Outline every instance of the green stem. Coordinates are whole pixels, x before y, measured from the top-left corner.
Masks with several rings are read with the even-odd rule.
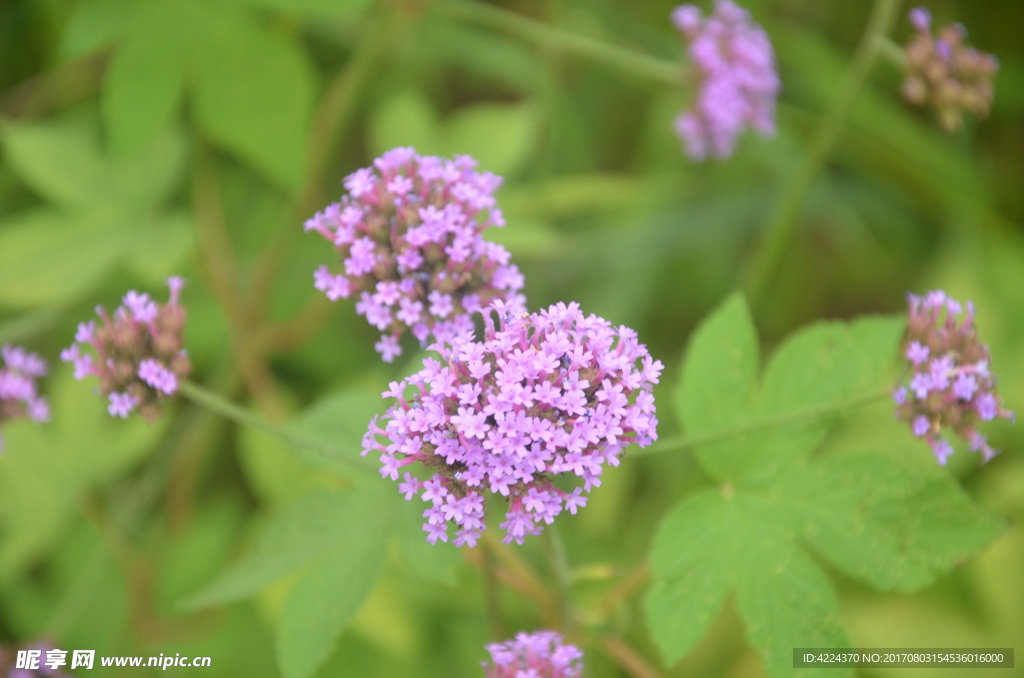
[[[183,382],[179,385],[180,393],[196,404],[206,408],[238,424],[264,432],[293,447],[309,451],[332,462],[344,465],[346,469],[358,475],[368,477],[373,475],[370,471],[355,464],[346,458],[343,450],[297,434],[284,427],[270,423],[248,410],[226,399],[191,382]]]
[[[508,33],[541,46],[557,49],[604,64],[623,71],[672,86],[678,86],[684,83],[684,70],[680,64],[645,54],[598,39],[578,34],[540,22],[489,4],[472,0],[445,0],[437,5],[437,9],[454,18]]]
[[[894,23],[901,0],[875,0],[865,31],[853,59],[848,68],[832,106],[815,131],[809,149],[802,162],[789,178],[781,196],[770,213],[761,244],[754,257],[742,286],[753,306],[759,306],[795,233],[797,218],[813,183],[833,146],[859,92]]]
[[[559,628],[565,632],[572,632],[575,619],[572,606],[570,584],[572,576],[567,550],[556,525],[552,524],[544,529],[543,533],[547,555],[555,582],[556,603],[560,620]]]
[[[56,325],[61,318],[60,312],[49,309],[45,309],[18,317],[0,325],[0,345],[10,343],[19,342],[44,332]]]
[[[730,429],[692,436],[678,436],[660,441],[653,446],[629,452],[630,457],[645,456],[688,449],[701,445],[739,437],[754,432],[784,426],[790,424],[824,419],[851,409],[877,402],[891,396],[891,390],[887,388],[846,402],[803,410],[747,423]]]
[[[906,71],[906,54],[903,48],[888,37],[881,38],[879,47],[881,56],[887,60],[902,73]]]

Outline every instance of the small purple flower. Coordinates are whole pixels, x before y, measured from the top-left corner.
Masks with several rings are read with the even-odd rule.
[[[904,48],[906,71],[902,89],[904,97],[915,105],[930,105],[936,112],[940,126],[948,132],[956,131],[962,124],[964,112],[969,112],[984,117],[989,113],[994,92],[993,82],[999,67],[997,59],[992,55],[982,53],[965,44],[966,31],[961,24],[947,24],[934,36],[931,27],[931,16],[924,7],[910,10],[909,19],[916,33]],[[950,308],[950,313],[959,314],[959,309]]]
[[[349,193],[307,221],[304,230],[318,232],[334,245],[342,259],[343,273],[332,273],[325,265],[314,271],[314,286],[332,301],[357,295],[356,311],[384,334],[375,347],[388,363],[401,353],[399,339],[407,330],[424,343],[430,338],[444,341],[473,328],[468,315],[499,299],[521,312],[525,310],[525,299],[520,293],[525,281],[504,247],[482,239],[486,228],[504,226],[504,219],[493,195],[503,180],[491,173],[475,171],[476,162],[467,156],[457,156],[452,160],[417,155],[412,148],[397,148],[346,178],[344,184]]]
[[[672,20],[688,42],[688,52],[697,80],[697,93],[693,108],[682,112],[675,121],[677,135],[685,142],[687,153],[691,159],[699,161],[710,155],[723,159],[732,155],[738,136],[749,126],[766,138],[775,134],[775,101],[780,88],[772,45],[765,31],[751,20],[749,13],[730,0],[716,0],[714,13],[703,20],[699,9],[692,5],[682,5],[673,11]]]
[[[108,399],[108,411],[112,417],[126,418],[137,409],[150,422],[162,413],[160,400],[176,393],[180,383],[192,369],[182,345],[182,334],[186,317],[185,307],[180,304],[180,294],[185,282],[177,275],[167,281],[170,292],[169,302],[160,305],[146,294],[130,291],[123,298],[124,304],[111,316],[102,307],[96,307],[103,324],[98,326],[94,321],[79,324],[75,337],[75,343],[61,352],[61,360],[74,363],[74,377],[81,380],[89,376],[99,377],[101,393]],[[87,353],[87,347],[91,347],[95,353]]]
[[[581,678],[583,674],[582,653],[577,647],[564,642],[563,636],[553,631],[538,631],[532,634],[521,632],[512,640],[485,646],[491,656],[491,664],[483,663],[486,678]]]
[[[971,442],[971,450],[982,452],[985,462],[996,454],[977,430],[979,423],[1000,417],[1010,419],[1014,414],[1002,407],[1001,400],[995,392],[995,380],[989,369],[990,357],[988,347],[979,340],[973,322],[975,310],[969,301],[965,307],[942,291],[934,291],[921,298],[910,294],[907,335],[904,350],[912,371],[908,387],[900,386],[894,394],[897,417],[910,425],[912,433],[928,442],[940,463],[945,464],[953,449],[949,442],[937,435],[943,427],[951,428],[958,437]]]
[[[39,395],[36,380],[46,375],[49,367],[39,356],[20,347],[5,345],[0,348],[0,423],[17,418],[28,418],[37,423],[44,423],[49,420],[50,413],[48,404],[44,397]],[[0,454],[4,447],[2,433],[0,431]]]
[[[581,493],[599,485],[604,463],[617,465],[621,451],[631,443],[644,446],[656,439],[655,405],[651,390],[660,377],[661,363],[652,359],[633,331],[581,313],[577,304],[557,304],[537,314],[522,315],[498,300],[484,316],[485,334],[481,343],[468,333],[431,346],[444,360],[424,359],[422,371],[391,385],[383,395],[399,401],[388,410],[383,424],[374,419],[363,439],[364,455],[373,450],[380,454],[381,474],[397,480],[405,467],[418,462],[435,472],[429,480],[419,483],[408,472],[398,489],[408,499],[417,494],[430,505],[423,514],[428,542],[448,541],[448,522],[457,526],[454,544],[473,546],[484,528],[483,491],[504,496],[509,506],[503,524],[506,543],[537,534],[565,508],[573,513],[587,502]],[[571,474],[583,480],[583,487],[567,492],[555,486],[551,476]],[[493,322],[493,312],[500,316],[497,328]]]

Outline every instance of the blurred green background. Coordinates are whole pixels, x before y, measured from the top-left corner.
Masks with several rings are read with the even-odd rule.
[[[186,276],[187,342],[199,382],[276,420],[286,420],[328,396],[361,402],[418,364],[409,351],[395,366],[382,365],[371,348],[376,334],[346,301],[332,306],[312,289],[312,270],[336,257],[322,238],[302,236],[301,221],[340,195],[340,179],[397,144],[433,154],[469,153],[507,181],[497,196],[509,225],[495,234],[524,271],[530,309],[575,299],[588,311],[633,328],[667,368],[659,393],[661,437],[678,431],[668,400],[690,330],[741,280],[773,202],[798,166],[864,29],[871,3],[810,0],[751,0],[744,3],[772,37],[783,83],[776,139],[745,135],[731,161],[690,164],[670,127],[688,92],[461,19],[439,2],[348,0],[2,0],[0,15],[0,342],[21,343],[43,354],[56,367],[45,387],[56,416],[46,428],[20,422],[5,426],[8,452],[0,460],[0,639],[7,646],[49,636],[61,649],[92,648],[105,655],[210,654],[212,668],[172,670],[209,676],[277,676],[271,633],[288,581],[250,601],[195,614],[176,607],[250,546],[261,525],[309,488],[341,482],[264,435],[228,424],[182,401],[158,425],[110,421],[88,384],[74,382],[56,357],[97,302],[112,308],[129,287],[163,296],[162,280],[172,272]],[[978,305],[978,322],[1009,408],[1024,413],[1024,57],[1020,40],[1024,3],[927,2],[938,25],[957,20],[969,28],[971,43],[1001,60],[992,115],[950,136],[899,98],[900,73],[884,59],[876,63],[800,213],[798,231],[755,315],[765,350],[811,319],[904,312],[905,294],[939,287]],[[949,469],[980,503],[1013,523],[985,552],[919,594],[880,594],[833,572],[849,634],[860,647],[1009,647],[1024,637],[1024,432],[994,424],[991,441],[1005,452],[983,468],[969,452],[955,455]],[[393,548],[384,573],[319,676],[478,676],[488,636],[479,571],[451,556],[428,579]],[[660,517],[676,498],[709,482],[686,452],[628,461],[610,472],[579,516],[559,518],[584,624],[621,633],[658,666],[636,597],[608,612],[597,604],[643,556]],[[502,6],[541,22],[678,62],[683,45],[668,20],[672,1],[526,0]],[[662,671],[665,676],[759,676],[763,671],[730,604],[693,655]],[[880,445],[928,464],[932,454],[880,405],[862,410],[832,435],[832,446]],[[502,594],[510,629],[533,629],[541,622],[530,601],[506,589]],[[595,644],[585,647],[589,676],[626,676]],[[354,415],[330,424],[355,455],[366,418]],[[940,669],[863,670],[869,676],[942,676]],[[543,547],[536,539],[520,550],[547,577]],[[892,36],[899,43],[910,34],[906,6]],[[1013,673],[960,668],[958,676]]]

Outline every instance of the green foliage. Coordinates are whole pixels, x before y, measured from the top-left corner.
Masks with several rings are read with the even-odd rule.
[[[7,450],[0,458],[0,523],[2,530],[0,544],[0,580],[6,580],[19,573],[46,553],[62,535],[87,493],[122,473],[142,457],[160,434],[162,426],[151,426],[137,418],[129,422],[113,421],[105,411],[105,403],[92,394],[88,386],[75,382],[68,368],[62,368],[51,380],[50,396],[53,422],[41,427],[28,422],[15,422],[3,426]]]
[[[114,42],[116,46],[104,82],[104,117],[114,150],[127,152],[148,144],[168,124],[186,80],[194,83],[192,90],[195,116],[204,133],[263,172],[269,178],[288,190],[296,189],[301,178],[308,120],[313,97],[313,76],[308,57],[292,38],[268,29],[235,4],[193,0],[171,3],[154,0],[84,0],[75,8],[64,37],[66,51],[81,52]],[[312,9],[309,2],[272,4],[293,5],[296,10]]]
[[[793,647],[850,647],[850,642],[838,620],[838,601],[825,572],[804,550],[805,545],[836,568],[879,589],[919,590],[986,546],[1004,530],[1001,522],[972,503],[957,485],[936,471],[925,472],[893,457],[876,454],[808,457],[820,445],[843,405],[875,387],[892,358],[902,331],[902,321],[872,318],[846,323],[817,323],[788,339],[776,352],[757,386],[757,335],[742,296],[728,298],[695,332],[684,360],[678,398],[680,415],[689,436],[723,437],[723,441],[696,446],[697,459],[707,472],[723,483],[720,490],[706,490],[679,501],[656,532],[650,560],[654,582],[646,598],[647,626],[667,663],[674,663],[694,649],[731,594],[746,625],[747,636],[772,676],[795,675],[790,658]],[[799,674],[830,675],[836,670],[801,669]],[[729,430],[747,433],[724,439]]]
[[[502,175],[515,174],[528,159],[535,146],[539,130],[536,109],[528,102],[513,104],[486,103],[469,105],[456,110],[441,122],[429,101],[416,91],[407,91],[395,95],[384,103],[376,112],[371,129],[371,136],[374,152],[378,154],[397,146],[414,146],[419,153],[449,156],[456,154],[468,154],[478,160],[481,168]]]
[[[0,132],[9,165],[28,186],[53,203],[53,207],[33,209],[8,218],[0,227],[0,304],[12,307],[51,306],[71,302],[93,291],[115,263],[123,263],[145,281],[154,285],[173,272],[193,245],[192,219],[184,213],[167,211],[162,207],[178,180],[184,157],[183,140],[167,132],[146,150],[124,158],[110,158],[100,152],[92,126],[75,120],[64,122],[28,125],[4,123]]]

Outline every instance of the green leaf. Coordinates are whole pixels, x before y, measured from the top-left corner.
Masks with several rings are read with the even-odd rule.
[[[19,124],[7,122],[0,126],[0,131],[7,162],[18,176],[44,197],[71,211],[93,210],[109,201],[111,189],[105,180],[109,176],[95,139],[79,126],[66,124]]]
[[[389,517],[376,506],[372,506],[349,525],[343,539],[338,539],[325,557],[298,581],[284,605],[278,624],[276,643],[278,662],[284,678],[306,678],[314,673],[329,657],[343,629],[348,626],[379,576],[383,565]]]
[[[135,0],[82,0],[75,4],[66,24],[61,39],[61,53],[70,56],[80,56],[105,46],[112,42],[130,26],[136,10],[149,4]]]
[[[202,129],[215,140],[251,163],[284,188],[294,191],[301,180],[306,142],[306,130],[313,99],[313,80],[312,69],[304,52],[293,39],[266,31],[242,13],[203,4],[201,34],[199,49],[201,62],[194,92],[195,116]]]
[[[193,247],[195,240],[195,226],[190,213],[172,213],[154,218],[150,223],[140,224],[131,237],[131,241],[128,245],[125,258],[126,262],[137,276],[151,284],[156,285],[163,282],[166,278],[176,272]]]
[[[852,322],[819,322],[790,336],[768,363],[761,385],[757,387],[758,346],[756,332],[743,298],[736,295],[729,298],[698,327],[686,352],[677,397],[680,418],[687,435],[698,439],[704,436],[714,439],[696,446],[695,453],[702,466],[715,478],[754,485],[767,483],[811,453],[823,440],[838,413],[829,410],[875,395],[893,359],[906,322],[900,318],[862,318]]]
[[[371,4],[372,0],[244,0],[250,4],[284,12],[310,13],[336,15],[353,13],[363,10]]]
[[[61,534],[85,492],[94,486],[123,472],[144,454],[160,434],[162,425],[148,425],[138,416],[126,421],[113,420],[106,411],[105,402],[92,393],[92,384],[75,382],[69,368],[61,367],[49,381],[49,397],[52,409],[52,422],[43,426],[24,421],[6,422],[3,431],[7,449],[0,459],[0,523],[3,537],[0,543],[0,578],[6,579],[21,570],[46,551]]]
[[[377,391],[355,389],[343,391],[324,397],[296,418],[291,424],[292,430],[306,438],[324,443],[337,450],[340,464],[329,464],[330,467],[344,474],[353,464],[359,468],[366,469],[368,477],[376,479],[379,475],[380,463],[374,455],[360,456],[362,449],[361,441],[372,418],[383,414],[386,404]],[[323,457],[306,457],[312,465],[324,465]]]
[[[748,416],[745,410],[755,388],[759,357],[758,339],[747,304],[741,295],[734,294],[700,324],[693,334],[686,352],[676,396],[677,407],[681,422],[688,435],[693,436],[718,432],[734,426]],[[742,438],[721,443],[698,446],[696,453],[705,469],[718,477],[728,476],[733,459],[743,442]]]
[[[75,220],[47,211],[35,211],[20,215],[0,224],[0,305],[18,308],[53,305],[70,298],[88,294],[120,255],[124,242],[109,225],[87,220]]]
[[[249,597],[295,570],[319,557],[345,535],[350,526],[358,523],[367,498],[353,493],[319,489],[309,493],[289,507],[268,524],[253,551],[222,574],[212,583],[181,603],[183,608],[195,609],[228,603]]]
[[[398,548],[404,562],[408,568],[423,579],[451,586],[457,584],[457,574],[461,567],[463,560],[458,547],[446,542],[427,543],[422,527],[424,520],[422,516],[423,505],[420,501],[403,502],[398,505],[399,519],[397,527]]]
[[[850,645],[837,621],[838,603],[824,572],[795,546],[778,504],[770,498],[745,493],[729,496],[707,490],[684,500],[668,515],[655,536],[651,562],[654,583],[645,600],[648,627],[667,664],[674,664],[694,648],[722,607],[729,593],[734,593],[752,645],[759,651],[771,676],[794,676],[791,664],[792,647],[845,647]],[[837,675],[853,675],[848,670]]]
[[[111,149],[118,154],[126,154],[147,147],[167,125],[181,95],[184,81],[188,42],[182,37],[190,31],[185,15],[178,10],[179,3],[158,3],[147,5],[134,24],[132,34],[114,52],[106,69],[102,103]]]
[[[534,149],[538,128],[538,119],[533,106],[528,101],[516,104],[498,103],[482,103],[461,107],[445,120],[445,155],[466,154],[473,156],[479,163],[479,168],[501,175],[511,175],[520,170]]]
[[[443,141],[436,110],[422,94],[409,89],[392,97],[383,103],[375,112],[370,122],[369,135],[373,152],[378,155],[392,148],[403,146],[410,146],[416,149],[418,153],[428,155],[439,155],[443,153]]]
[[[836,568],[881,590],[915,591],[929,585],[965,559],[981,550],[1006,528],[1003,523],[974,504],[958,485],[939,471],[925,474],[894,458],[878,455],[857,455],[821,460],[796,473],[784,477],[783,494],[793,507],[793,514],[804,540]]]

